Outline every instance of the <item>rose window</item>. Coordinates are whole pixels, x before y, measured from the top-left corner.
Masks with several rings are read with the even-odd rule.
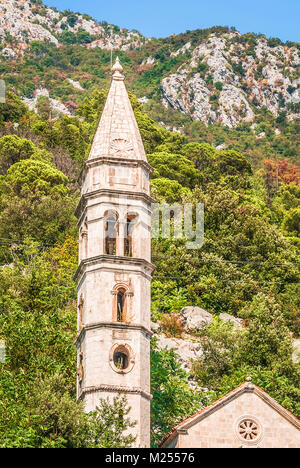
[[[238,428],[238,432],[241,438],[245,440],[246,441],[255,441],[258,437],[259,433],[259,429],[258,424],[254,421],[249,419],[245,419],[240,422]]]

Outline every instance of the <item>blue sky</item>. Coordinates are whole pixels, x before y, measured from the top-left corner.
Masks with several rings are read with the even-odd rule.
[[[300,41],[300,0],[158,0],[44,0],[48,6],[54,6],[61,10],[68,9],[89,14],[99,21],[103,20],[130,29],[137,29],[147,37],[163,37],[193,29],[210,27],[215,25],[234,26],[243,33],[248,32],[263,33],[268,37],[278,37],[282,40]]]

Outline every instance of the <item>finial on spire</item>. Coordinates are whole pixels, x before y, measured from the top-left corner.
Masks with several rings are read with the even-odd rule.
[[[124,75],[122,74],[123,70],[123,68],[120,62],[119,57],[117,57],[115,63],[112,67],[111,69],[113,73],[113,79],[119,80],[123,80],[124,79]]]

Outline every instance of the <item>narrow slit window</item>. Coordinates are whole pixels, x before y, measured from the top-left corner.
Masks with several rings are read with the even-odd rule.
[[[119,290],[117,296],[117,320],[118,322],[122,322],[124,321],[124,317],[125,299],[125,291],[123,290]]]
[[[81,386],[83,379],[84,375],[83,360],[83,354],[84,353],[80,352],[79,356],[78,371],[77,369],[78,381]]]
[[[133,257],[132,256],[132,240],[130,224],[131,221],[128,217],[126,221],[125,233],[124,246],[124,250],[125,256]]]

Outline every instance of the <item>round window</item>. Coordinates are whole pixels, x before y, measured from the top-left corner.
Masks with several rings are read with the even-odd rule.
[[[111,350],[110,355],[110,363],[113,370],[119,373],[125,373],[130,372],[133,367],[135,362],[134,357],[132,350],[129,345],[125,344],[115,344]]]
[[[247,419],[242,421],[239,425],[239,431],[240,437],[244,439],[244,440],[251,441],[257,439],[259,433],[258,426],[253,420],[252,420]]]
[[[244,417],[240,419],[237,423],[236,430],[238,435],[240,439],[249,444],[254,444],[258,442],[261,438],[262,436],[262,429],[260,424],[257,420],[252,417],[244,416]]]

